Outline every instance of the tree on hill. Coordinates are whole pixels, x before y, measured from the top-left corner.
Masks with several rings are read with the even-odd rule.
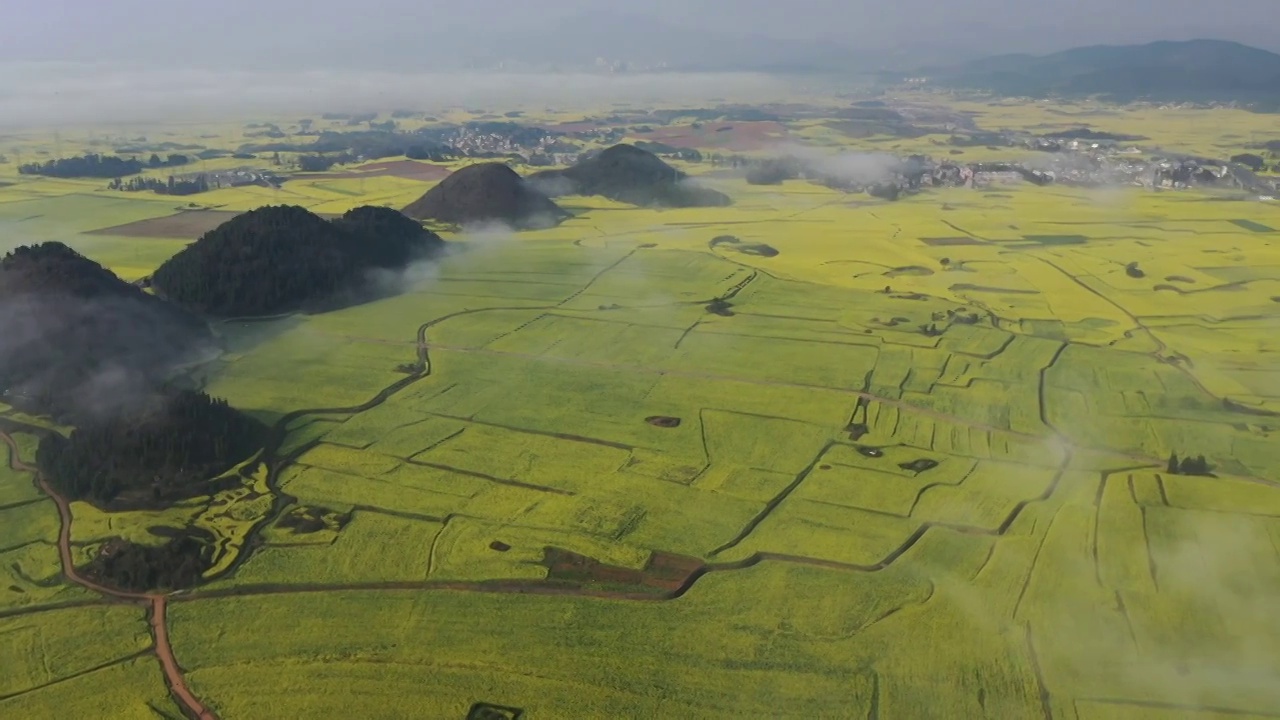
[[[345,303],[359,301],[361,286],[370,268],[397,268],[418,257],[425,256],[442,246],[439,238],[407,218],[395,219],[396,211],[383,208],[358,208],[332,223],[299,206],[269,206],[241,214],[210,231],[160,266],[152,276],[152,285],[161,296],[195,312],[219,317],[256,316],[333,306],[336,298]]]
[[[226,402],[193,390],[165,391],[126,412],[106,417],[87,418],[66,438],[52,432],[44,436],[37,451],[37,462],[43,475],[68,499],[85,500],[99,506],[111,503],[133,507],[149,507],[211,493],[221,489],[213,479],[261,449],[267,432],[266,426],[230,407]]]
[[[61,243],[50,242],[16,248],[0,261],[0,373],[0,400],[28,412],[50,415],[59,420],[73,421],[82,416],[111,412],[167,375],[177,365],[208,353],[215,343],[205,322],[142,291]]]
[[[109,586],[134,592],[188,588],[199,584],[203,579],[202,575],[213,565],[214,540],[210,533],[191,528],[173,537],[163,544],[156,546],[118,540],[109,541],[101,553],[83,570],[85,575]]]
[[[429,219],[456,225],[490,222],[500,222],[515,228],[536,228],[557,224],[570,215],[503,163],[481,163],[464,168],[453,173],[403,210],[404,214],[419,219]]]
[[[531,182],[555,194],[597,195],[639,206],[676,207],[728,206],[732,201],[724,194],[688,183],[686,174],[672,167],[650,152],[628,144],[620,144],[611,147],[566,169],[539,172],[530,177]]]
[[[420,223],[393,209],[374,206],[362,206],[351,210],[333,222],[359,238],[361,255],[366,263],[372,266],[389,269],[403,267],[410,262],[444,250],[444,241],[435,233],[425,229]]]

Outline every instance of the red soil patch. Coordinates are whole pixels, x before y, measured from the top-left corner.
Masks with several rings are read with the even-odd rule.
[[[688,125],[679,125],[654,128],[653,132],[633,135],[629,139],[663,143],[676,147],[744,152],[765,149],[787,138],[788,132],[785,126],[780,123],[771,121],[741,122],[704,122],[698,129]]]
[[[702,562],[696,558],[654,551],[645,567],[639,570],[605,564],[593,558],[558,548],[546,547],[543,563],[548,567],[548,580],[581,583],[602,583],[671,592],[678,590],[696,573],[704,567]]]
[[[238,211],[206,210],[185,210],[169,216],[149,219],[91,231],[84,234],[119,236],[142,238],[162,238],[195,239],[242,213]],[[332,219],[339,215],[320,213],[321,218]]]
[[[334,179],[356,179],[383,176],[391,176],[428,182],[441,180],[451,174],[450,170],[441,166],[410,160],[371,163],[355,167],[343,172],[319,174],[310,176],[315,178]]]
[[[85,234],[123,236],[145,238],[196,238],[213,229],[241,213],[237,211],[197,210],[188,210],[164,217],[148,219],[92,231]]]

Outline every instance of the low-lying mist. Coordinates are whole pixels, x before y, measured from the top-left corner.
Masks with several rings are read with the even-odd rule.
[[[754,96],[783,88],[779,79],[752,73],[591,74],[587,73],[533,74],[486,72],[436,73],[403,73],[354,71],[282,72],[221,71],[71,63],[0,63],[0,126],[65,125],[117,123],[243,119],[255,115],[383,110],[405,106],[429,110],[450,107],[509,109],[523,105],[594,111],[613,103],[705,103],[708,97]]]

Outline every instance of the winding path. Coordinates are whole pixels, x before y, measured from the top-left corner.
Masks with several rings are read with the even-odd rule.
[[[16,471],[33,473],[39,488],[55,502],[60,516],[58,547],[63,574],[72,582],[100,594],[125,601],[144,602],[149,605],[148,617],[153,639],[152,648],[162,667],[169,690],[187,717],[199,720],[217,720],[217,716],[200,702],[186,684],[182,669],[173,652],[169,637],[167,623],[167,595],[158,593],[138,593],[109,588],[81,575],[75,566],[70,543],[71,524],[73,520],[69,502],[55,491],[35,467],[21,460],[17,443],[8,432],[0,430],[0,437],[9,448],[9,467]]]

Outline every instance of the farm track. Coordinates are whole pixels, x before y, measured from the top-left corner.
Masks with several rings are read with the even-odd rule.
[[[73,520],[69,502],[55,491],[35,467],[21,460],[16,442],[8,432],[0,430],[0,438],[8,447],[10,469],[20,472],[32,473],[40,489],[56,504],[60,516],[58,548],[63,574],[73,583],[112,599],[145,603],[148,607],[148,619],[153,641],[152,648],[162,667],[170,693],[188,718],[199,720],[217,720],[217,716],[200,702],[186,685],[182,669],[173,652],[168,633],[167,620],[167,596],[159,593],[138,593],[109,588],[81,575],[75,566],[70,545],[70,533]]]

